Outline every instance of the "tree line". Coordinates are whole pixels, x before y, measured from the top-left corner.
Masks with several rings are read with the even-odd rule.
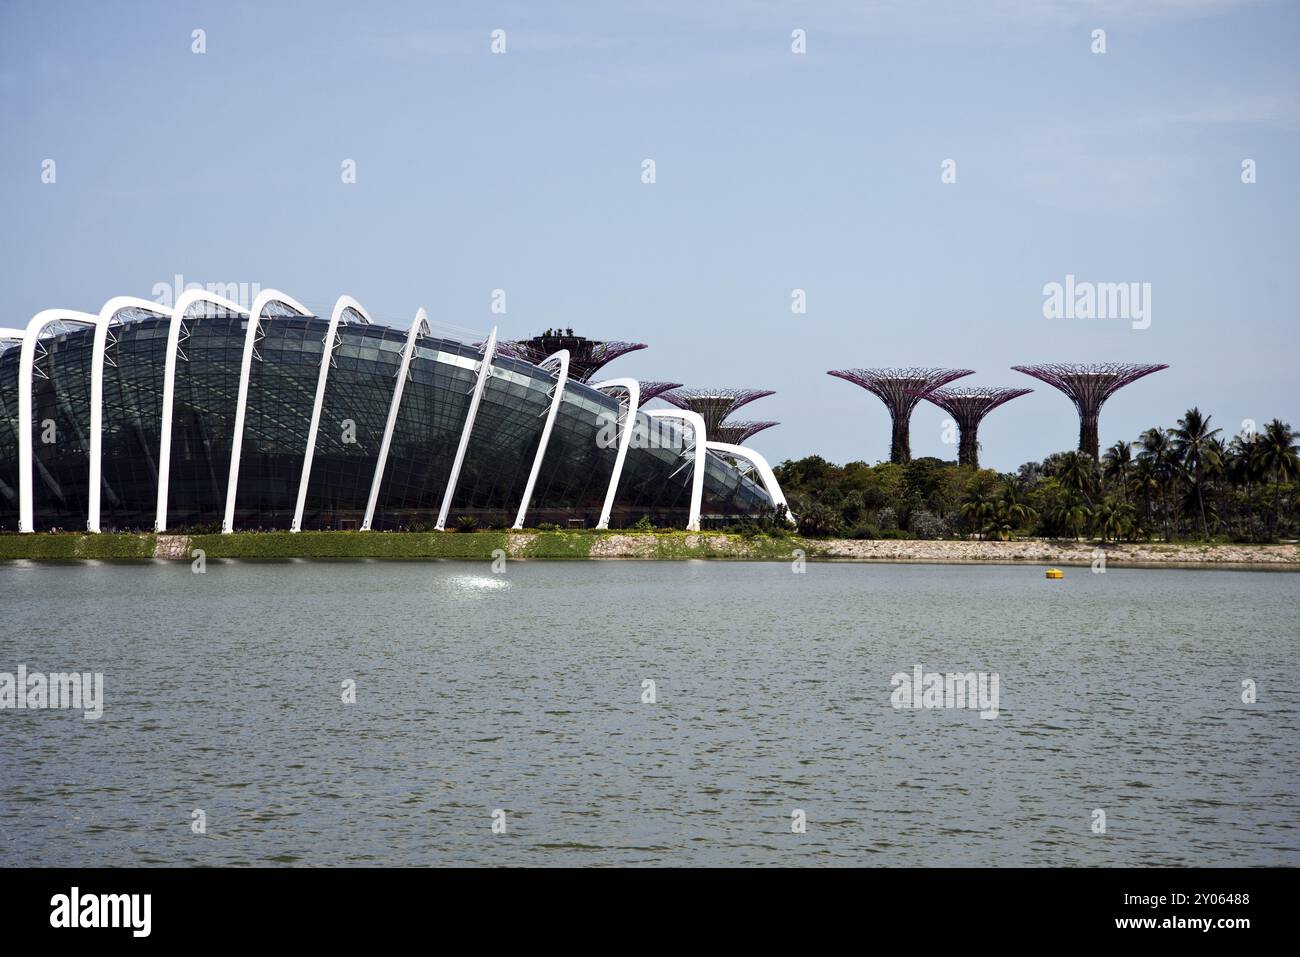
[[[816,455],[784,462],[774,470],[804,535],[868,538],[926,538],[969,537],[1008,540],[1014,537],[1097,538],[1104,541],[1219,540],[1262,543],[1294,538],[1300,530],[1300,502],[1296,496],[1300,473],[1300,434],[1279,419],[1228,438],[1197,408],[1189,409],[1171,428],[1152,426],[1131,442],[1117,441],[1103,452],[1100,463],[1082,451],[1059,452],[1007,474],[923,456],[906,464],[852,462],[839,467]]]

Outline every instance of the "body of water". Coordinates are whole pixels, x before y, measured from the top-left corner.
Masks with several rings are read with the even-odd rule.
[[[1300,865],[1300,575],[1213,571],[1067,569],[1065,581],[1046,581],[1040,567],[814,564],[798,575],[788,565],[711,562],[512,562],[498,575],[484,562],[215,563],[194,575],[189,563],[0,564],[0,672],[103,672],[104,716],[49,710],[0,710],[0,865],[439,865]],[[926,670],[997,674],[998,717],[984,720],[975,710],[894,708],[891,675]],[[1242,702],[1244,680],[1255,682],[1257,701]],[[807,818],[804,834],[791,830],[796,810]],[[193,833],[198,809],[207,833]]]

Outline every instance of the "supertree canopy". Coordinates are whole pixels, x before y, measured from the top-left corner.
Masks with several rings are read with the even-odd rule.
[[[552,354],[562,349],[568,350],[570,355],[569,374],[570,379],[586,383],[602,367],[617,358],[630,352],[647,348],[647,344],[616,341],[598,341],[575,335],[569,330],[548,330],[530,339],[499,342],[496,350],[500,354],[539,364]]]
[[[757,399],[775,394],[772,390],[719,388],[680,388],[661,394],[661,398],[677,407],[699,413],[704,418],[707,436],[712,440],[723,425],[726,417],[741,407]]]
[[[895,463],[907,463],[911,460],[909,428],[910,417],[916,405],[926,394],[963,376],[972,374],[974,370],[931,368],[871,368],[867,369],[832,370],[827,374],[850,381],[871,392],[883,401],[889,410],[893,421],[890,460]]]
[[[735,445],[742,445],[755,434],[780,423],[773,421],[736,421],[728,420],[723,422],[707,435],[709,439]]]
[[[639,380],[640,404],[642,405],[670,390],[681,387],[682,383]]]
[[[1013,399],[1033,391],[1027,388],[989,387],[956,387],[934,389],[923,397],[947,412],[957,424],[959,431],[959,464],[978,468],[978,428],[983,418],[995,408]]]
[[[1168,368],[1166,364],[1099,363],[1088,364],[1062,363],[1058,364],[1023,365],[1013,366],[1014,370],[1034,377],[1064,392],[1074,402],[1080,417],[1079,450],[1091,455],[1094,461],[1099,461],[1099,413],[1103,403],[1120,388],[1144,376]]]

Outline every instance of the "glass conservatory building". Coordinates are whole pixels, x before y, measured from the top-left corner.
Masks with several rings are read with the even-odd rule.
[[[0,530],[450,529],[465,515],[487,527],[558,525],[619,528],[648,515],[656,525],[697,528],[767,512],[785,502],[767,463],[749,448],[708,442],[703,423],[688,412],[640,409],[635,379],[586,383],[570,379],[564,350],[537,364],[495,352],[495,334],[480,348],[433,335],[422,311],[408,330],[373,323],[356,300],[342,297],[327,320],[277,291],[262,291],[249,309],[204,292],[185,292],[173,307],[127,298],[113,299],[97,314],[48,309],[21,328],[0,328]]]

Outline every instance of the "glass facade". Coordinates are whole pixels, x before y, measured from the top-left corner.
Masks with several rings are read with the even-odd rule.
[[[518,360],[500,356],[494,360],[491,375],[486,382],[450,514],[484,513],[490,524],[508,525],[513,523],[541,439],[541,435],[557,381],[545,371]]]
[[[101,527],[147,530],[153,527],[157,496],[162,397],[169,319],[154,314],[125,315],[123,324],[115,328],[106,352],[103,407]]]
[[[332,343],[325,343],[328,321],[279,311],[264,313],[250,370],[235,514],[235,529],[286,529],[294,514],[321,361],[331,353],[302,525],[306,529],[358,528],[363,519],[406,340],[405,331],[346,316]],[[199,302],[185,318],[176,365],[167,527],[176,531],[217,529],[224,512],[247,317]],[[373,519],[374,529],[430,529],[436,521],[481,364],[481,353],[470,345],[421,334],[415,344]],[[169,319],[146,311],[125,310],[109,336],[104,374],[101,525],[105,530],[152,529],[158,488],[161,413]],[[537,451],[557,380],[552,372],[518,359],[497,355],[487,378],[450,511],[448,527],[467,514],[486,526],[512,524]],[[93,328],[76,326],[41,338],[34,379],[34,518],[37,529],[86,527]],[[616,459],[615,429],[620,399],[570,379],[564,391],[525,522],[596,525]],[[616,529],[649,515],[659,525],[687,524],[694,456],[687,428],[639,413],[610,522]],[[4,343],[0,355],[0,530],[16,530],[18,514],[18,343]],[[731,463],[710,452],[707,458],[703,517],[717,522],[742,517],[771,505],[766,492]]]
[[[71,327],[70,331],[44,338],[36,352],[33,379],[33,457],[36,476],[33,486],[33,516],[39,527],[83,530],[86,524],[90,413],[90,377],[92,364],[93,334],[83,327]]]
[[[172,428],[168,510],[168,528],[212,530],[219,527],[223,516],[232,447],[232,439],[247,317],[212,307],[206,303],[196,303],[186,321],[187,334],[179,345],[186,358],[176,363]],[[121,364],[131,366],[130,357],[122,357]]]
[[[576,383],[569,383],[562,398],[528,513],[529,523],[582,521],[587,527],[597,525],[616,459],[617,447],[613,443],[604,448],[598,439],[603,428],[610,433],[607,423],[618,421],[619,405],[617,399]],[[621,491],[628,487],[632,465],[630,452],[620,484]]]
[[[471,347],[431,337],[418,337],[393,435],[372,527],[376,529],[426,529],[435,525],[477,376],[478,352]]]
[[[340,327],[323,401],[302,525],[303,529],[357,529],[362,524],[406,337],[401,330],[385,326],[348,325]]]
[[[292,522],[303,464],[320,363],[324,353],[324,338],[329,323],[315,318],[288,317],[262,321],[263,336],[255,347],[260,358],[251,362],[234,522],[236,528],[288,529]]]
[[[19,347],[17,343],[0,342],[0,424],[0,531],[17,530],[19,511],[18,449],[18,371]]]

